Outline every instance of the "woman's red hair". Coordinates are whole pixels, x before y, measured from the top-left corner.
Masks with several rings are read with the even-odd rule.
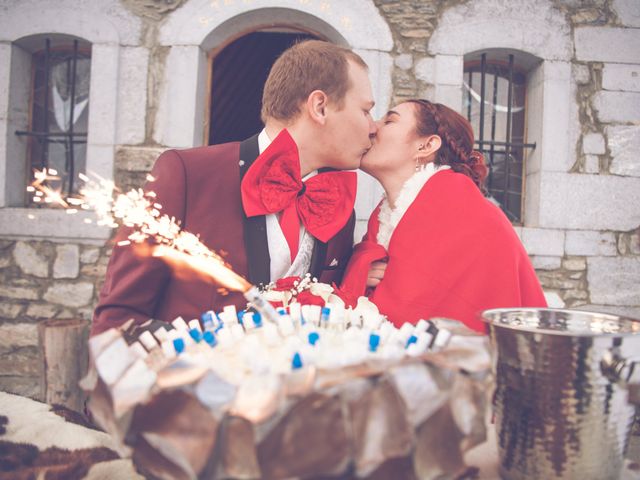
[[[484,191],[484,182],[488,173],[488,169],[481,153],[473,149],[474,139],[473,130],[468,120],[458,113],[442,104],[434,103],[421,99],[413,99],[408,101],[416,105],[415,111],[417,127],[417,133],[421,136],[438,135],[441,139],[442,145],[438,151],[435,162],[438,165],[448,165],[456,172],[464,174],[471,178],[480,189]]]

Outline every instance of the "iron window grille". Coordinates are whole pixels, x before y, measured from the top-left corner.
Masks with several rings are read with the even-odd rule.
[[[496,58],[488,59],[487,53],[482,53],[479,60],[465,62],[463,99],[467,117],[472,125],[477,138],[475,146],[485,157],[489,171],[486,184],[488,196],[497,203],[512,222],[518,224],[522,222],[524,173],[524,163],[527,150],[535,148],[536,143],[525,143],[525,130],[526,74],[516,69],[513,54],[509,54],[504,58]]]
[[[45,168],[53,168],[57,173],[57,180],[48,180],[49,186],[67,195],[75,194],[78,186],[75,179],[79,173],[85,171],[89,98],[91,47],[80,46],[78,40],[67,41],[52,47],[51,39],[46,37],[44,49],[33,54],[33,70],[30,114],[30,129],[25,131],[15,131],[16,135],[28,137],[28,160],[31,172]]]

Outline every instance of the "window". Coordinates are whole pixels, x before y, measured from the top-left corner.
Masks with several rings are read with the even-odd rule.
[[[49,182],[50,187],[60,191],[65,195],[73,194],[78,189],[77,174],[86,171],[87,138],[91,60],[91,47],[89,43],[68,37],[57,36],[53,38],[39,38],[40,47],[32,55],[32,71],[29,130],[17,130],[15,135],[28,137],[27,152],[27,165],[32,176],[34,170],[46,168],[53,169],[57,172],[57,179]]]
[[[497,51],[489,51],[465,55],[463,100],[464,110],[473,127],[476,138],[476,148],[484,154],[489,170],[486,186],[490,197],[497,202],[510,220],[514,223],[521,224],[523,219],[523,205],[524,163],[527,150],[535,148],[535,143],[525,143],[526,95],[527,76],[523,68],[517,65],[514,54]]]

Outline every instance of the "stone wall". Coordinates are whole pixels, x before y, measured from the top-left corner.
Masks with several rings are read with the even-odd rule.
[[[516,228],[531,257],[552,306],[580,307],[632,315],[640,318],[640,180],[640,162],[636,153],[640,150],[640,52],[640,4],[635,0],[592,1],[558,0],[552,6],[565,17],[572,31],[575,47],[572,63],[572,79],[575,86],[579,136],[572,165],[566,173],[575,175],[566,178],[580,186],[571,192],[574,200],[565,204],[559,203],[553,207],[559,223],[573,228],[551,228],[547,225],[528,225]],[[444,13],[457,6],[474,3],[453,0],[433,3],[375,0],[376,4],[391,26],[394,37],[393,104],[417,96],[431,99],[435,97],[437,65],[427,46]],[[613,197],[619,196],[636,200],[618,209],[603,205],[595,212],[576,211],[575,206],[594,194]],[[491,7],[499,8],[499,2],[479,2]],[[587,217],[581,223],[571,220],[575,216]],[[495,29],[501,29],[501,18],[496,18]],[[548,32],[535,31],[535,35],[546,36]],[[478,19],[470,17],[469,23]]]
[[[90,319],[97,296],[97,289],[104,277],[110,248],[80,243],[55,243],[48,241],[0,240],[0,389],[35,397],[40,395],[39,386],[41,371],[41,364],[38,352],[38,340],[37,325],[39,321],[53,318],[62,319],[81,318]]]
[[[640,163],[637,156],[640,146],[640,12],[637,0],[537,0],[541,7],[551,10],[568,24],[575,47],[571,61],[571,79],[575,94],[576,123],[569,126],[577,132],[570,166],[560,176],[542,180],[541,190],[554,202],[552,219],[516,227],[553,305],[599,309],[640,316]],[[89,318],[104,276],[110,247],[93,239],[58,240],[14,235],[0,239],[0,389],[38,397],[39,371],[36,323],[47,318]],[[139,21],[139,37],[125,36],[119,47],[117,120],[114,159],[114,180],[124,190],[140,186],[158,154],[170,145],[161,144],[158,124],[166,124],[168,113],[159,108],[170,47],[161,44],[158,33],[166,18],[190,0],[159,1],[125,0],[109,11],[125,25]],[[496,0],[447,0],[428,2],[413,0],[373,0],[393,34],[392,105],[410,97],[438,98],[439,79],[462,69],[460,61],[443,62],[429,52],[428,44],[446,12],[482,3],[499,10],[503,2]],[[504,19],[496,15],[494,28],[499,30]],[[291,9],[305,3],[292,0]],[[585,204],[594,210],[585,212]],[[532,32],[534,36],[549,32]]]

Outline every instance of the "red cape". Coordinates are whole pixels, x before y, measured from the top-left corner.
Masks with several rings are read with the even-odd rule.
[[[444,317],[461,321],[474,330],[484,332],[485,326],[478,316],[485,309],[514,307],[547,307],[544,295],[528,256],[512,226],[500,209],[483,197],[476,185],[465,175],[446,170],[438,173],[428,180],[397,226],[391,238],[388,250],[375,242],[379,226],[378,217],[380,206],[370,216],[367,233],[361,243],[356,246],[340,288],[349,296],[355,297],[366,294],[391,321],[398,326],[405,322],[415,323],[422,318]],[[366,280],[371,262],[388,257],[388,265],[383,279],[373,291],[366,292]]]

